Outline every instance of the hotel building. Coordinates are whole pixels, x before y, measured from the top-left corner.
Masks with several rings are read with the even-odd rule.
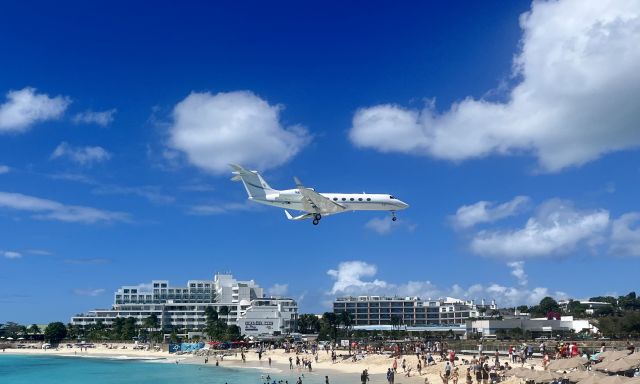
[[[230,325],[238,325],[244,335],[258,337],[271,337],[290,333],[295,331],[298,313],[297,304],[294,299],[275,297],[265,297],[263,289],[252,280],[246,281],[238,281],[229,274],[216,274],[213,280],[189,280],[186,286],[171,286],[167,280],[154,280],[149,284],[130,286],[123,286],[115,292],[113,306],[109,309],[98,309],[71,317],[71,324],[85,328],[100,322],[109,327],[117,317],[134,317],[141,326],[145,319],[154,314],[158,317],[162,329],[167,330],[173,329],[192,332],[203,331],[206,326],[206,318],[205,311],[207,307],[213,307],[220,313],[225,306],[230,314],[226,316],[219,315]]]
[[[468,319],[480,317],[481,313],[486,313],[497,308],[495,301],[485,305],[484,299],[479,305],[472,301],[465,301],[448,297],[443,299],[433,300],[423,300],[417,297],[356,296],[358,297],[345,297],[337,298],[333,304],[333,312],[337,314],[345,312],[349,313],[354,321],[354,326],[390,325],[392,316],[399,317],[401,325],[410,326],[428,326],[458,324],[464,324]]]

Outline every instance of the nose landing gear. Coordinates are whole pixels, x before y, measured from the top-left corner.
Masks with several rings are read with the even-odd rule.
[[[397,217],[395,215],[395,211],[390,212],[392,213],[392,221],[395,221],[393,222],[397,221]]]

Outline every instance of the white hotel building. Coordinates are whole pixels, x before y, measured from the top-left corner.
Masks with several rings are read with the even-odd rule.
[[[246,281],[238,281],[229,274],[216,274],[213,280],[189,280],[184,287],[170,286],[168,280],[153,280],[151,284],[121,287],[114,293],[114,305],[109,309],[98,309],[71,317],[72,325],[87,327],[101,322],[106,326],[110,326],[117,317],[134,317],[141,326],[145,319],[154,314],[158,317],[162,329],[167,330],[175,329],[182,331],[202,331],[206,325],[205,309],[212,306],[220,313],[221,307],[227,307],[229,311],[228,316],[220,316],[230,325],[238,325],[245,336],[269,337],[287,334],[295,331],[298,314],[297,302],[293,299],[276,297],[264,297],[263,289],[252,280]]]

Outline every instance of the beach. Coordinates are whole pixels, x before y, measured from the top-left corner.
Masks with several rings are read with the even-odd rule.
[[[242,362],[240,353],[222,350],[213,352],[208,358],[207,366],[215,366],[217,356],[225,355],[218,362],[221,367],[256,369],[262,370],[265,375],[270,374],[274,376],[281,372],[308,377],[329,376],[332,383],[350,383],[359,382],[362,371],[367,368],[370,378],[370,383],[386,383],[386,371],[392,366],[394,358],[384,354],[366,354],[355,362],[346,357],[349,352],[339,350],[337,362],[332,362],[330,353],[319,351],[317,363],[311,353],[286,353],[283,349],[267,350],[262,353],[261,360],[253,348],[246,352],[246,362]],[[56,356],[115,359],[150,360],[169,363],[205,365],[205,356],[195,356],[191,354],[175,355],[165,351],[143,350],[133,350],[134,344],[109,344],[108,346],[98,345],[94,348],[83,349],[62,347],[58,349],[6,349],[5,354],[44,356]],[[404,355],[398,361],[398,372],[395,376],[395,383],[425,383],[425,378],[430,383],[441,383],[440,374],[444,372],[445,362],[441,362],[422,368],[422,375],[418,375],[416,368],[417,359],[415,355]],[[462,360],[470,360],[472,355],[458,354],[460,360],[456,363],[459,368],[459,383],[464,383],[466,369],[470,365],[463,365]],[[312,361],[312,372],[295,366],[296,355],[301,359],[305,358]],[[407,367],[412,367],[411,376],[406,378],[401,367],[402,358],[406,359]],[[532,359],[524,366],[542,370],[540,359]],[[521,379],[509,378],[502,383],[519,383]],[[289,367],[289,357],[293,358],[293,371]]]

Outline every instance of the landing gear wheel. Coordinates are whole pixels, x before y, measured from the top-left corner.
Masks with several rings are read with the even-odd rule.
[[[392,216],[392,221],[394,221],[394,223],[397,219],[397,217],[395,215],[395,211],[393,211],[391,212]]]
[[[313,221],[313,225],[318,225],[319,221],[318,219],[314,219]]]
[[[392,221],[395,221],[393,222],[397,221],[397,217],[393,216],[392,219]]]
[[[316,213],[314,217],[316,219],[314,220],[320,221],[322,217],[320,213]]]

